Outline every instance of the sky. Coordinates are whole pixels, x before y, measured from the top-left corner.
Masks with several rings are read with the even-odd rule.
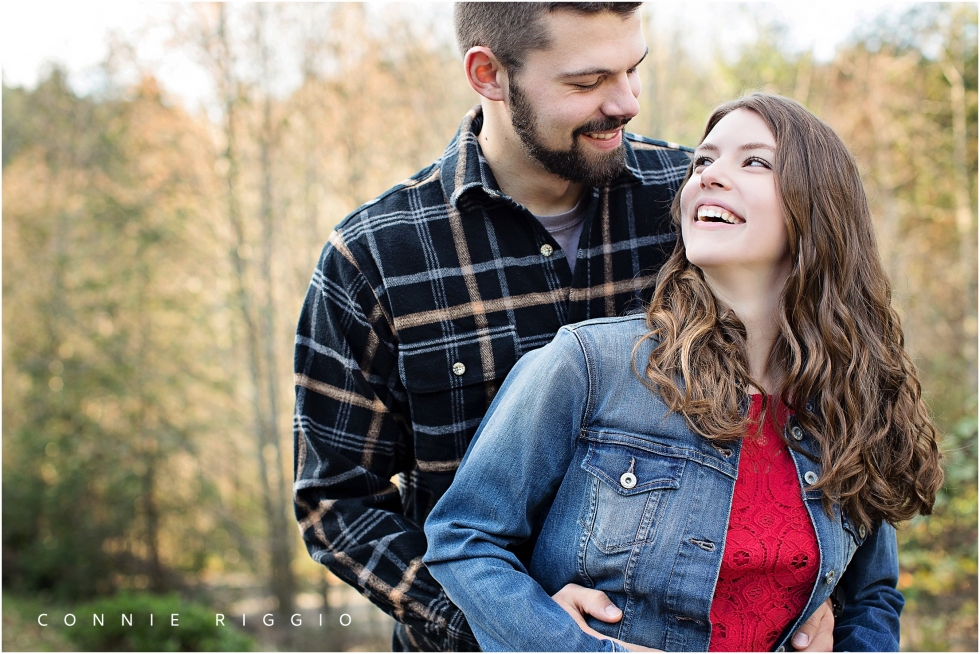
[[[203,78],[191,61],[167,48],[161,31],[145,29],[153,21],[166,22],[171,10],[170,3],[153,2],[77,0],[73,2],[0,2],[0,61],[6,85],[33,87],[49,62],[58,62],[67,68],[73,88],[83,93],[99,85],[98,63],[106,57],[109,30],[116,30],[139,44],[137,51],[141,60],[148,63],[164,86],[193,105],[206,93]],[[887,9],[901,12],[909,3],[874,0],[827,0],[822,2],[739,3],[777,16],[789,26],[792,41],[802,50],[811,49],[819,60],[830,59],[836,47],[860,24]],[[730,18],[738,8],[735,2],[649,2],[656,18],[700,32],[706,27],[716,38],[737,40],[741,35],[732,31]],[[449,3],[419,3],[429,11],[445,14],[448,27],[451,17]]]

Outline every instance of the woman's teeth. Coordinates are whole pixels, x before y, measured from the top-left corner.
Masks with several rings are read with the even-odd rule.
[[[697,220],[703,222],[711,222],[719,220],[732,224],[740,223],[744,221],[726,210],[717,207],[705,206],[700,206],[697,211]]]

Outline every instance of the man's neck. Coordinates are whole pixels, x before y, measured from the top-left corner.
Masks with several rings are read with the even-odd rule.
[[[484,121],[479,137],[479,141],[483,155],[487,161],[502,192],[524,206],[534,215],[553,215],[566,212],[574,208],[585,190],[584,185],[561,178],[549,172],[529,156],[515,133],[501,112],[495,111],[496,107],[488,107],[484,103]]]

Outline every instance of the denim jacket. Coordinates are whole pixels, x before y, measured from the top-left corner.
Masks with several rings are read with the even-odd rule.
[[[588,622],[596,631],[620,640],[671,651],[707,651],[711,633],[710,608],[723,555],[741,442],[715,444],[691,432],[681,414],[670,413],[661,398],[641,383],[632,366],[633,348],[647,331],[643,316],[592,320],[562,328],[552,343],[521,358],[493,402],[451,486],[424,525],[429,545],[424,561],[452,600],[463,610],[483,650],[526,650],[618,651],[618,643],[586,635],[550,597],[569,582],[601,590],[624,612],[618,623]],[[835,507],[831,516],[822,507],[822,492],[807,489],[820,477],[820,466],[792,449],[804,500],[817,536],[820,557],[818,577],[804,611],[779,639],[777,648],[791,648],[787,639],[839,586],[844,605],[834,629],[835,650],[898,650],[899,617],[904,601],[897,589],[898,565],[895,529],[884,523],[870,531],[856,526]],[[815,436],[803,431],[791,416],[786,433],[810,453],[818,452]],[[636,349],[637,368],[643,370],[653,345],[649,338]]]

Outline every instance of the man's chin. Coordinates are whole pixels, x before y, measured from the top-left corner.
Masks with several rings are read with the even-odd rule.
[[[616,179],[626,168],[625,147],[623,143],[614,149],[607,151],[598,151],[590,146],[576,141],[572,149],[565,151],[549,150],[536,143],[524,141],[526,152],[550,173],[565,180],[590,186],[602,186]]]
[[[600,186],[613,181],[621,175],[626,168],[625,151],[625,146],[621,143],[620,146],[607,152],[583,154],[580,160],[580,164],[574,175],[578,179],[570,179],[570,181],[577,181],[593,186]]]

